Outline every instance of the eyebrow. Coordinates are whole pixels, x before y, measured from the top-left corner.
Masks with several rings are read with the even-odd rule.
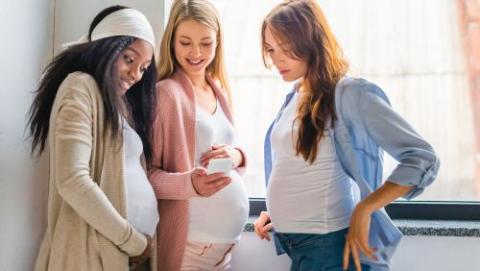
[[[183,35],[181,35],[180,38],[185,38],[191,40],[191,38],[187,36]],[[204,37],[200,39],[202,40],[206,40],[206,39],[210,40],[213,38],[209,37]]]
[[[277,42],[278,47],[279,46],[286,45],[293,43],[290,41],[279,41],[281,42]],[[268,42],[264,41],[264,44],[270,45]]]
[[[134,52],[137,56],[141,56],[141,54],[135,49],[131,47],[127,47],[129,48],[126,48],[126,50],[130,50]],[[148,60],[146,63],[150,64],[151,62],[151,60]]]
[[[127,47],[129,48],[126,48],[126,50],[130,50],[134,52],[136,55],[140,56],[140,53],[135,49],[131,47]]]

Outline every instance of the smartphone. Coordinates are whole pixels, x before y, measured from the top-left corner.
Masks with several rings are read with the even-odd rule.
[[[232,159],[230,158],[220,158],[216,159],[211,159],[208,164],[207,170],[207,174],[211,174],[221,172],[228,174],[233,168],[234,164]]]

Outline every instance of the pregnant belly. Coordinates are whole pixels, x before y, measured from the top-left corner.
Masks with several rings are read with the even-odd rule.
[[[201,236],[216,240],[229,240],[234,241],[240,235],[247,220],[249,212],[249,206],[248,195],[242,179],[237,172],[232,171],[230,175],[233,181],[230,184],[210,197],[195,197],[190,199],[190,233],[194,236]]]

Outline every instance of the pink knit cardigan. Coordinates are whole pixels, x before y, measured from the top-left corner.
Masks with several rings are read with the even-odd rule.
[[[160,220],[157,231],[158,271],[166,270],[170,271],[179,270],[187,240],[189,212],[188,199],[196,194],[191,181],[191,171],[194,167],[195,149],[195,117],[196,113],[195,98],[192,83],[183,71],[179,69],[169,78],[158,82],[156,86],[157,92],[157,111],[153,125],[153,134],[152,138],[153,154],[152,164],[149,169],[149,178],[157,197]],[[213,80],[207,75],[207,80],[214,91],[228,119],[233,123],[232,115],[224,95]],[[237,169],[242,173],[246,164],[245,155],[242,151],[244,159],[243,166]]]

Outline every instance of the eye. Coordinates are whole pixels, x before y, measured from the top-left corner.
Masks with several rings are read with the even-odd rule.
[[[273,51],[273,48],[266,48],[265,51],[270,54],[273,53],[274,49]]]
[[[287,45],[284,45],[279,48],[281,49],[283,53],[288,54],[290,54],[292,51],[292,47]]]
[[[123,57],[126,63],[130,64],[134,62],[134,59],[127,55],[123,55]]]
[[[191,44],[188,42],[181,42],[179,43],[183,46],[188,46]]]
[[[208,47],[212,45],[212,42],[208,42],[210,43],[202,43],[201,45],[205,47]]]

